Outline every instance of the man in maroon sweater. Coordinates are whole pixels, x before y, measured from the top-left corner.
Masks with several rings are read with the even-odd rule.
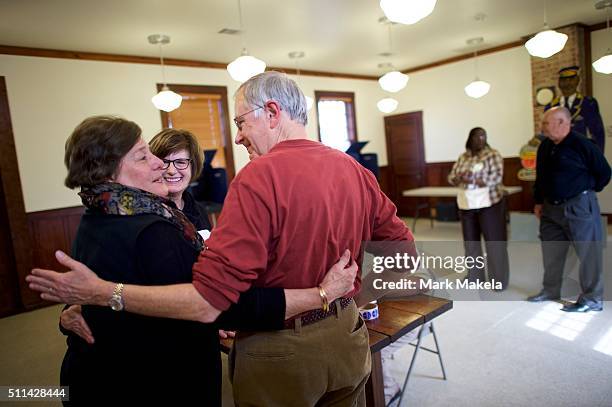
[[[236,143],[246,146],[252,160],[240,172],[231,184],[218,225],[193,269],[193,284],[157,287],[124,286],[121,295],[126,310],[146,315],[210,321],[214,319],[252,285],[264,287],[303,288],[319,286],[328,268],[348,249],[359,256],[356,261],[361,262],[362,241],[413,241],[412,233],[396,215],[396,207],[381,191],[375,177],[348,155],[308,139],[306,131],[307,113],[305,98],[295,82],[279,72],[265,72],[246,81],[236,93],[234,122],[238,128]],[[237,405],[365,405],[364,389],[370,370],[368,332],[351,297],[359,291],[361,281],[358,273],[354,292],[328,305],[325,292],[320,291],[324,309],[303,314],[286,322],[286,329],[275,332],[245,332],[237,334],[232,361],[234,396]],[[98,280],[83,283],[64,277],[45,298],[73,303],[107,304],[116,285]],[[94,279],[91,275],[81,274],[81,280]]]

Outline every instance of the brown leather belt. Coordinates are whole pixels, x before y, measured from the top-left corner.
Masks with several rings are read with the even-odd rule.
[[[299,317],[301,320],[301,326],[304,326],[312,324],[327,318],[332,315],[337,315],[337,300],[329,304],[329,311],[325,312],[321,309],[314,310],[299,314],[292,318],[284,321],[284,329],[295,329],[295,322]],[[353,300],[352,298],[340,298],[340,306],[342,310],[349,306]]]

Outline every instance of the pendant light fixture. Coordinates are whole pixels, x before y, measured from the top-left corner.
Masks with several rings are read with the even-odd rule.
[[[379,85],[384,91],[394,93],[398,92],[404,88],[409,80],[408,76],[396,70],[390,62],[378,64],[378,68],[383,69],[387,72],[379,78]],[[379,111],[386,114],[391,113],[396,110],[399,104],[397,100],[391,97],[385,97],[377,102],[377,107]],[[392,42],[391,27],[394,23],[386,17],[382,17],[377,21],[388,26],[388,50],[385,52],[379,54],[379,55],[387,58],[393,56],[392,47]]]
[[[304,58],[305,54],[304,52],[300,51],[293,51],[288,54],[289,58],[295,61],[295,64],[296,74],[299,81],[300,75],[300,71],[299,67],[298,62],[300,59]],[[312,107],[314,102],[313,98],[310,97],[304,94],[305,96],[306,101],[307,105],[307,110],[310,110]]]
[[[529,54],[536,57],[547,58],[561,51],[564,47],[567,41],[568,37],[567,35],[553,30],[548,26],[546,0],[544,0],[544,25],[543,30],[530,39],[524,44]]]
[[[170,112],[180,107],[182,100],[182,96],[170,90],[167,85],[165,75],[165,71],[162,47],[170,42],[170,38],[168,35],[156,34],[148,35],[148,42],[154,45],[159,45],[159,49],[162,75],[162,90],[154,96],[151,99],[154,106],[158,109],[166,112]]]
[[[387,92],[396,93],[405,88],[409,79],[408,75],[406,75],[394,69],[392,64],[385,65],[392,70],[391,70],[381,77],[380,77],[378,81],[381,88]]]
[[[243,82],[254,76],[265,71],[266,63],[263,61],[250,55],[249,54],[245,45],[244,44],[244,35],[241,2],[242,1],[238,0],[238,7],[241,37],[243,45],[241,56],[237,58],[227,65],[227,70],[234,81]]]
[[[378,81],[381,88],[388,92],[395,93],[400,91],[406,86],[409,79],[409,76],[398,71],[394,68],[392,63],[388,63],[384,64],[379,64],[379,68],[383,68],[387,69],[387,73],[380,77]],[[389,56],[393,55],[392,50],[392,37],[391,28],[393,23],[386,19],[378,21],[388,24],[388,50],[387,55]]]
[[[377,102],[377,108],[383,113],[387,113],[385,114],[391,113],[396,110],[398,106],[398,102],[397,100],[393,98],[388,97],[382,99]]]
[[[483,81],[479,79],[478,74],[478,58],[477,49],[474,52],[474,61],[475,79],[464,88],[466,95],[475,99],[477,99],[485,95],[489,92],[491,85],[487,82]],[[481,37],[478,37],[467,40],[467,44],[471,46],[477,46],[483,43],[484,39]]]
[[[609,46],[605,55],[600,58],[596,61],[592,63],[594,70],[600,73],[605,74],[612,74],[612,50]],[[609,11],[612,6],[612,0],[603,0],[596,3],[595,7],[598,9],[606,9],[607,19],[607,24],[606,35],[609,36],[610,34],[610,20]]]
[[[436,0],[380,0],[380,6],[386,16],[389,20],[394,22],[408,25],[416,23],[433,12],[436,4]]]

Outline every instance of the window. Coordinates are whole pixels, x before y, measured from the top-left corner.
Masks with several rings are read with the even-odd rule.
[[[229,118],[227,114],[227,89],[223,87],[188,85],[170,85],[170,88],[182,95],[183,101],[179,108],[169,113],[161,111],[162,123],[164,127],[182,128],[190,131],[194,134],[203,150],[217,150],[213,160],[211,164],[213,168],[226,168],[229,182],[234,176],[234,166],[232,148],[232,143],[229,126]]]
[[[317,108],[319,139],[322,143],[328,146],[342,151],[346,151],[352,142],[357,141],[354,101],[354,93],[350,92],[333,92],[315,91],[315,96]]]

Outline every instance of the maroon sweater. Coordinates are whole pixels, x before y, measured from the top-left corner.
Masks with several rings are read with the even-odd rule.
[[[414,240],[411,232],[396,215],[396,207],[381,191],[374,176],[348,155],[313,141],[301,139],[281,142],[272,148],[269,153],[252,161],[240,171],[230,186],[218,224],[207,243],[208,249],[202,252],[193,268],[193,283],[199,293],[217,309],[224,310],[252,285],[260,287],[305,288],[317,286],[323,279],[327,271],[340,257],[347,248],[360,266],[362,241],[382,241]],[[355,293],[359,291],[361,281],[358,273]]]

